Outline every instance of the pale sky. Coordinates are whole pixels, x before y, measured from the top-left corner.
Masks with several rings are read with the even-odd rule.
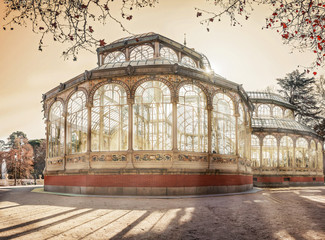
[[[211,5],[207,4],[205,0],[182,0],[178,1],[172,0],[160,0],[159,4],[154,8],[139,9],[132,12],[133,16],[132,21],[123,21],[130,32],[137,34],[149,32],[155,32],[174,40],[183,43],[185,32],[187,37],[187,46],[205,54],[208,58],[215,72],[234,82],[242,84],[246,91],[265,89],[268,85],[276,85],[276,78],[281,78],[296,69],[298,65],[309,66],[312,60],[313,53],[291,53],[291,46],[283,45],[280,35],[271,30],[261,30],[269,11],[267,7],[257,7],[248,21],[242,20],[243,27],[231,27],[227,19],[212,23],[208,33],[205,26],[201,25],[196,15],[195,7],[205,7],[212,11]],[[79,53],[78,61],[64,60],[61,54],[66,47],[49,40],[45,42],[46,46],[42,52],[38,52],[39,35],[32,33],[30,28],[16,27],[14,31],[0,31],[0,140],[6,140],[13,131],[24,131],[29,139],[45,138],[45,127],[42,110],[41,100],[42,94],[79,74],[96,67],[97,58],[95,54],[88,52]],[[97,35],[107,43],[111,42],[119,38],[127,36],[116,23],[110,21],[104,26],[93,26]],[[4,6],[0,0],[0,19],[2,19]],[[109,8],[119,17],[118,8],[113,6]],[[324,74],[324,70],[318,69],[319,75]]]

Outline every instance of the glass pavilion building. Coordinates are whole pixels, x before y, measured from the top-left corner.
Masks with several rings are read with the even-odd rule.
[[[292,112],[292,106],[283,100],[275,101],[262,97],[257,93],[250,93],[251,99],[241,86],[213,73],[208,60],[203,54],[154,32],[122,39],[97,49],[98,65],[95,69],[83,73],[51,90],[43,95],[48,143],[45,173],[45,190],[52,191],[93,194],[132,195],[177,195],[218,193],[244,191],[252,188],[254,179],[257,184],[266,182],[266,176],[274,177],[281,173],[284,178],[294,181],[293,174],[304,176],[303,182],[311,175],[314,183],[323,181],[322,166],[322,141],[315,133],[291,119],[285,119],[286,107]],[[276,116],[276,103],[282,111],[281,119]],[[288,128],[271,127],[275,124],[290,124]],[[297,126],[303,129],[298,133],[294,130]],[[281,134],[286,137],[282,142]]]
[[[251,155],[252,167],[254,174],[254,185],[259,186],[281,186],[302,185],[311,184],[316,185],[324,183],[323,172],[323,139],[316,134],[313,130],[296,121],[294,116],[295,107],[279,95],[271,93],[253,92],[247,92],[255,107],[252,117],[252,124],[253,132],[251,136]]]

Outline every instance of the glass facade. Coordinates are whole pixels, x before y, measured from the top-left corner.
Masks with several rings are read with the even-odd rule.
[[[136,89],[135,96],[135,102],[133,106],[133,138],[134,150],[172,150],[172,111],[171,96],[169,88],[164,83],[157,81],[149,81],[143,83]]]
[[[128,108],[126,91],[120,85],[114,84],[106,84],[97,89],[93,98],[93,106],[91,112],[91,147],[92,151],[116,151],[127,150],[128,146]]]
[[[70,154],[86,152],[87,150],[87,139],[88,117],[88,112],[86,106],[86,94],[82,91],[76,91],[70,98],[68,102],[67,113],[67,139],[68,153]]]
[[[194,85],[185,85],[180,88],[179,93],[179,101],[177,105],[177,131],[178,149],[182,151],[203,152],[207,152],[208,142],[207,136],[208,136],[207,102],[206,97],[203,91],[198,87]]]
[[[213,102],[212,121],[212,151],[216,153],[223,154],[236,154],[236,125],[235,108],[232,99],[228,96],[222,93],[219,93],[214,96]]]
[[[63,156],[64,154],[64,124],[63,107],[62,103],[59,101],[55,101],[52,105],[50,109],[49,118],[49,130],[48,128],[49,133],[48,136],[49,138],[48,143],[49,141],[48,150],[48,157],[56,157]]]

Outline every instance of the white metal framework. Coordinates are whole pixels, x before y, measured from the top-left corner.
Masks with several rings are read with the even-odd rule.
[[[207,114],[207,104],[206,97],[203,91],[198,87],[194,85],[185,85],[180,88],[179,93],[179,102],[177,106],[177,133],[178,149],[182,151],[203,152],[207,152],[207,147],[208,143],[207,134],[208,125]]]
[[[299,167],[303,168],[308,166],[309,165],[309,161],[308,156],[309,158],[308,149],[308,143],[306,139],[301,137],[296,140],[295,156],[296,160],[296,166]]]
[[[64,124],[63,107],[62,103],[59,101],[55,101],[52,105],[49,112],[49,135],[48,133],[49,138],[48,157],[56,157],[63,156],[64,154]]]
[[[308,167],[312,168],[316,168],[317,160],[317,155],[316,144],[314,140],[311,140],[310,143],[310,153],[309,164],[310,166]]]
[[[277,167],[277,141],[275,137],[271,135],[266,135],[263,140],[262,153],[263,158],[262,161],[262,166],[271,167]]]
[[[239,156],[243,158],[246,157],[246,145],[247,147],[246,140],[247,136],[246,131],[246,122],[244,109],[242,104],[240,103],[238,107],[238,111],[239,115],[237,119],[237,123],[238,139],[238,152]]]
[[[178,62],[178,58],[176,53],[175,52],[175,51],[170,48],[166,47],[162,47],[160,50],[160,55],[163,59],[164,58],[168,59],[172,61]]]
[[[148,45],[142,45],[138,46],[133,49],[132,50],[130,54],[130,61],[135,61],[142,60],[153,59],[154,57],[154,51],[153,47],[152,47]]]
[[[124,62],[126,61],[125,54],[123,52],[119,51],[114,51],[116,52],[112,52],[108,54],[107,55],[104,60],[104,64],[111,63]]]
[[[278,118],[283,118],[283,112],[282,108],[278,107],[280,106],[277,106],[273,107],[273,112],[272,110],[273,114],[273,117]]]
[[[128,146],[128,110],[127,95],[125,89],[119,85],[115,84],[106,84],[97,89],[93,98],[93,105],[91,115],[91,147],[92,151],[116,151],[127,150]]]
[[[260,142],[259,138],[255,135],[251,135],[251,154],[252,166],[255,167],[259,167],[261,166],[260,161]]]
[[[214,96],[213,100],[212,121],[212,151],[221,154],[236,154],[236,124],[235,111],[234,104],[230,97],[223,93],[219,93]]]
[[[86,94],[82,91],[76,91],[70,98],[68,102],[67,115],[67,138],[68,152],[69,154],[85,152],[87,151],[87,134],[88,116],[88,112],[86,106]]]
[[[181,63],[188,66],[195,68],[197,67],[195,61],[191,58],[187,56],[183,56],[181,60]]]
[[[293,141],[291,137],[287,136],[283,136],[280,141],[279,154],[279,166],[282,167],[291,167],[293,163],[293,158],[294,150]]]
[[[322,145],[323,144],[319,143],[317,145],[317,168],[319,169],[323,169],[323,156]]]
[[[172,111],[171,96],[169,88],[163,83],[159,81],[148,81],[143,83],[136,89],[135,96],[135,102],[133,108],[133,138],[134,150],[171,150],[172,146]]]
[[[267,117],[271,116],[271,110],[269,106],[264,104],[261,104],[258,108],[258,117]]]

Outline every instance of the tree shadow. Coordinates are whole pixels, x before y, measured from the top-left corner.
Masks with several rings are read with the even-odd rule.
[[[70,207],[74,209],[29,221],[0,229],[0,235],[18,228],[31,226],[31,228],[21,232],[10,235],[0,239],[9,239],[28,235],[74,219],[81,219],[96,210],[103,210],[102,214],[97,217],[92,216],[86,221],[77,222],[57,231],[47,238],[58,237],[71,230],[77,232],[89,226],[93,226],[93,230],[88,230],[79,235],[79,239],[90,238],[97,236],[111,236],[111,239],[251,239],[312,239],[318,236],[320,240],[325,233],[325,225],[322,220],[325,215],[325,187],[319,187],[316,191],[295,190],[266,190],[260,193],[217,197],[164,199],[140,198],[74,197],[35,193],[20,192],[25,197],[18,197],[13,194],[3,195],[2,200],[23,205],[29,205],[35,208],[40,205],[45,205],[50,207]],[[41,223],[46,220],[50,220],[58,215],[64,215],[78,210],[86,210],[84,212],[49,223],[39,227],[34,227],[35,223]],[[124,222],[113,234],[105,231],[115,223]],[[122,210],[126,212],[115,218],[111,212]],[[131,215],[138,210],[143,211],[142,215]]]

